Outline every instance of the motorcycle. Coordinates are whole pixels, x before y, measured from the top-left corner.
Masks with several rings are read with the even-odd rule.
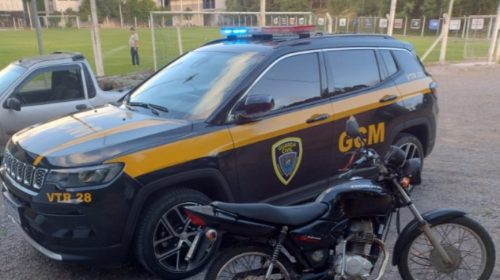
[[[393,249],[392,264],[397,266],[402,279],[489,279],[495,265],[495,251],[493,241],[486,230],[462,211],[451,209],[437,209],[421,214],[411,200],[408,191],[412,186],[420,184],[421,163],[419,159],[407,159],[403,150],[392,145],[383,160],[376,151],[367,147],[355,118],[351,117],[346,123],[347,135],[361,143],[361,147],[355,152],[341,177],[346,178],[322,192],[314,202],[293,206],[275,206],[263,203],[253,203],[239,204],[215,202],[205,206],[191,206],[183,209],[194,225],[199,226],[199,231],[186,258],[196,256],[196,251],[219,242],[223,233],[223,248],[206,273],[206,279],[239,279],[243,280],[296,279],[308,280],[319,279],[382,279],[390,259],[389,252],[384,241],[387,236],[393,215],[397,216],[398,237]],[[415,218],[399,233],[399,209],[408,207]],[[377,179],[366,179],[352,175],[358,170],[369,166],[378,169]]]

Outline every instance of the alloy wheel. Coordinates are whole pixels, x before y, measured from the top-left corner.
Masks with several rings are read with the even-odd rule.
[[[192,225],[190,220],[183,211],[183,207],[189,206],[199,205],[195,203],[182,203],[171,208],[162,215],[155,228],[153,236],[153,248],[156,259],[161,266],[168,270],[181,272],[191,270],[197,267],[200,262],[194,263],[190,261],[186,261],[185,257],[198,231],[198,227]],[[208,250],[201,259],[202,261],[208,256],[209,252]]]

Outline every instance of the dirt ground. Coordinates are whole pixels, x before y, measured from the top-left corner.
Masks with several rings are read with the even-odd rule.
[[[486,227],[496,244],[500,244],[500,81],[500,66],[448,65],[427,67],[439,83],[438,94],[440,109],[437,144],[431,156],[426,159],[423,177],[423,184],[416,189],[413,196],[417,206],[422,210],[444,207],[451,207],[464,210]],[[156,279],[136,264],[129,263],[120,268],[107,269],[81,265],[71,265],[49,260],[39,253],[23,240],[18,231],[7,218],[4,212],[4,208],[0,206],[0,279]],[[400,279],[397,268],[392,267],[383,279]],[[491,279],[500,279],[500,258],[497,258],[494,274]],[[394,228],[387,244],[392,248],[395,238]],[[403,214],[403,226],[408,220],[408,213]],[[204,275],[199,275],[189,280],[202,280]]]

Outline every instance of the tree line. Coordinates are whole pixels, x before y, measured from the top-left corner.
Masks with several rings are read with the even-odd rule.
[[[389,12],[390,4],[391,0],[266,0],[266,7],[267,11],[301,11],[328,12],[332,15],[359,16],[374,16],[385,17]],[[418,18],[424,16],[431,18],[439,17],[448,10],[449,0],[398,0],[397,7],[397,15]],[[496,10],[500,0],[455,0],[454,5],[453,16],[496,14]],[[229,11],[259,11],[260,5],[260,0],[226,0],[226,6]]]
[[[162,8],[157,6],[153,0],[96,0],[98,18],[100,22],[107,18],[120,19],[120,7],[121,5],[122,15],[125,21],[133,21],[135,16],[139,21],[147,21],[149,16],[149,12],[155,10],[161,10]],[[79,15],[81,19],[86,19],[90,14],[90,0],[83,0],[78,12],[69,9],[63,12],[64,14],[71,15]],[[40,13],[45,11],[45,0],[37,0],[37,9]],[[29,5],[30,0],[23,0],[26,4],[24,5]],[[55,11],[51,14],[61,14],[61,12]]]
[[[384,17],[388,14],[391,0],[266,0],[266,11],[301,11],[328,12],[332,15],[357,16],[373,16]],[[107,17],[117,19],[120,17],[119,12],[119,6],[121,5],[123,17],[127,21],[132,21],[136,16],[138,20],[147,21],[150,11],[163,9],[156,6],[153,0],[98,0],[96,3],[98,10],[98,16],[100,21]],[[448,10],[449,0],[398,0],[397,7],[397,16],[407,16],[413,18],[418,18],[424,16],[431,18],[438,18]],[[454,5],[453,16],[496,14],[496,10],[500,0],[455,0]],[[260,0],[226,0],[226,7],[228,11],[250,11],[257,12],[260,8]],[[90,13],[90,0],[83,0],[79,13],[72,11],[66,11],[66,14],[79,14],[81,18],[86,18]],[[37,0],[39,11],[44,11],[44,0]],[[164,9],[169,11],[169,6]]]

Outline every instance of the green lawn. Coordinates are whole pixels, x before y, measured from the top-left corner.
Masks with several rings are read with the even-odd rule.
[[[141,66],[131,66],[129,50],[127,45],[129,34],[128,30],[114,29],[100,29],[105,75],[123,74],[153,69],[152,35],[149,29],[139,29],[140,43],[140,52]],[[58,50],[75,51],[83,53],[93,66],[94,60],[89,29],[50,29],[43,31],[43,39],[46,53]],[[34,56],[38,54],[35,31],[0,31],[1,36],[5,42],[0,47],[0,68],[17,59],[30,56]],[[157,55],[160,67],[179,55],[176,30],[172,28],[164,28],[155,30],[157,45]],[[183,48],[184,52],[195,48],[206,42],[220,37],[218,29],[212,28],[182,28]],[[447,61],[459,61],[464,59],[464,41],[451,36],[448,46]],[[422,55],[437,37],[429,37],[407,36],[409,37],[397,37],[413,44],[418,54]],[[466,56],[484,57],[487,53],[488,47],[488,41],[479,40],[475,42],[467,44]],[[439,54],[439,45],[426,60],[426,62],[437,61]]]

